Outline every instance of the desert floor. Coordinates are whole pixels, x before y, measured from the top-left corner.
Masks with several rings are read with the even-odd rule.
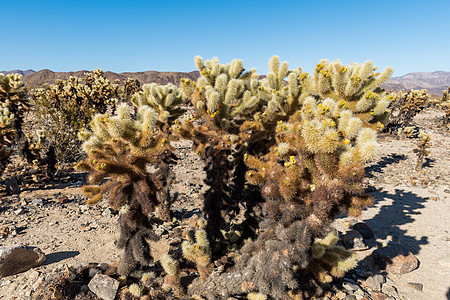
[[[422,171],[415,171],[416,156],[413,152],[417,140],[391,135],[380,135],[381,152],[379,159],[367,167],[369,190],[375,199],[374,206],[365,209],[359,218],[340,217],[334,223],[339,231],[343,232],[356,222],[364,221],[371,227],[376,237],[369,243],[370,249],[357,253],[360,261],[358,268],[370,269],[370,253],[380,246],[395,242],[406,246],[420,261],[419,268],[409,273],[401,275],[386,274],[403,299],[450,299],[450,217],[450,133],[438,125],[443,114],[431,109],[416,116],[414,122],[432,136],[431,152]],[[85,206],[81,190],[83,180],[81,175],[78,182],[56,185],[43,190],[22,191],[20,195],[5,197],[0,207],[0,227],[8,226],[13,233],[0,235],[0,245],[24,244],[41,248],[48,257],[43,265],[19,274],[0,279],[0,299],[29,299],[42,283],[61,271],[65,265],[80,266],[92,262],[103,262],[110,263],[118,260],[122,252],[113,245],[118,235],[117,214],[102,204],[95,206]],[[191,144],[185,140],[175,143],[180,160],[175,169],[177,178],[174,189],[180,193],[180,199],[174,204],[173,211],[186,217],[201,211],[201,194],[204,189],[202,163],[191,150]],[[165,252],[166,245],[173,239],[168,232],[162,232],[162,243],[155,245],[155,256]],[[408,286],[408,282],[423,283],[423,292],[417,291]],[[62,195],[68,196],[64,204],[56,200]],[[178,226],[181,230],[187,225],[181,222]]]

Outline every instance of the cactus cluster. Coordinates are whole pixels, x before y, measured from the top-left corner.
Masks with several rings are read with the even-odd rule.
[[[389,114],[388,105],[394,100],[384,93],[378,86],[389,79],[393,72],[393,68],[389,67],[380,73],[376,72],[377,68],[370,60],[363,64],[357,63],[352,63],[348,65],[342,65],[340,61],[329,62],[328,60],[323,60],[317,64],[312,76],[307,76],[303,82],[303,86],[309,94],[323,99],[330,98],[339,102],[339,105],[347,108],[363,121],[371,125],[372,128],[383,127]]]
[[[24,115],[29,107],[28,99],[25,87],[21,80],[22,76],[18,74],[13,74],[5,75],[0,73],[0,144],[0,175],[6,166],[8,159],[12,152],[13,141],[19,141],[19,150],[20,152],[24,151],[26,145],[20,145],[27,141],[23,131]]]
[[[46,147],[49,152],[51,147],[55,152],[58,166],[62,167],[68,164],[79,160],[82,156],[80,149],[81,142],[77,138],[77,133],[88,125],[96,113],[105,113],[109,110],[114,109],[115,102],[123,102],[131,99],[130,93],[138,91],[140,87],[140,83],[133,80],[128,80],[122,86],[117,82],[112,83],[105,77],[102,70],[97,69],[90,73],[86,73],[84,78],[71,77],[66,80],[57,80],[55,84],[36,88],[30,91],[30,95],[32,107],[31,113],[35,123],[35,128],[30,128],[30,132],[37,129],[45,130],[47,140]]]
[[[429,106],[429,102],[430,96],[425,89],[420,90],[411,90],[407,92],[400,92],[391,94],[394,100],[389,107],[391,111],[387,124],[388,128],[395,130],[399,128],[403,128],[411,125],[413,118],[421,111]]]
[[[242,231],[233,269],[221,275],[215,273],[193,284],[192,293],[223,297],[235,294],[258,292],[281,300],[290,294],[309,296],[320,294],[321,286],[329,282],[331,277],[339,277],[354,264],[351,254],[335,245],[336,239],[329,236],[329,225],[336,213],[341,212],[357,215],[371,202],[371,197],[364,193],[364,165],[377,155],[376,130],[382,128],[389,114],[388,107],[392,99],[377,87],[392,75],[392,69],[388,68],[379,75],[371,62],[343,66],[338,62],[321,61],[312,76],[300,69],[290,70],[286,62],[280,64],[278,57],[273,57],[269,63],[270,74],[260,80],[253,69],[245,74],[241,61],[236,61],[222,66],[216,58],[205,62],[198,57],[194,60],[202,75],[196,82],[182,81],[182,89],[197,111],[175,127],[175,131],[179,136],[193,140],[198,154],[205,159],[209,189],[205,194],[204,213],[207,219],[206,227],[213,257],[221,253],[217,248],[227,244],[224,233],[234,225]],[[245,204],[245,221],[241,224],[232,223],[239,202]],[[249,236],[255,240],[246,240]]]
[[[91,129],[79,132],[88,158],[78,166],[91,172],[88,181],[92,184],[83,188],[93,204],[107,194],[111,206],[120,211],[121,235],[117,245],[126,249],[118,268],[120,274],[127,275],[153,261],[146,239],[153,239],[152,224],[162,217],[155,213],[158,208],[170,217],[170,205],[173,200],[169,191],[172,175],[170,167],[176,160],[169,143],[170,139],[181,138],[193,140],[195,151],[205,162],[207,189],[204,196],[203,218],[198,218],[181,246],[184,258],[195,263],[200,276],[189,286],[188,293],[213,298],[247,294],[251,297],[283,299],[309,297],[322,294],[328,283],[355,265],[351,253],[336,245],[338,235],[329,228],[335,215],[341,211],[355,216],[372,201],[364,192],[364,165],[377,155],[376,131],[387,121],[391,99],[377,87],[391,75],[392,69],[388,68],[379,75],[372,63],[343,65],[338,62],[321,61],[311,76],[300,68],[291,71],[287,63],[274,56],[269,62],[269,74],[261,79],[253,68],[247,72],[239,59],[222,65],[217,58],[205,61],[197,56],[194,62],[202,75],[197,81],[181,80],[181,92],[174,86],[145,85],[131,97],[131,105],[118,103],[114,115],[97,114],[91,123]],[[167,275],[165,281],[174,293],[181,296],[185,291],[180,280],[180,264],[170,256],[164,256],[160,261]],[[230,263],[219,272],[213,272],[213,264],[219,257]],[[194,107],[193,114],[188,114],[181,108],[185,97]],[[239,212],[245,218],[236,218]]]

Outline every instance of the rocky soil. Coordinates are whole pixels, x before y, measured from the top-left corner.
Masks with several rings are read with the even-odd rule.
[[[416,156],[413,152],[417,140],[390,135],[380,136],[381,152],[380,159],[367,167],[368,189],[374,198],[374,205],[365,210],[359,218],[339,217],[333,224],[342,236],[353,240],[359,262],[355,270],[347,274],[342,283],[341,293],[329,296],[334,299],[450,299],[450,233],[450,221],[448,217],[450,210],[450,135],[448,131],[438,126],[442,114],[434,110],[426,110],[415,118],[415,123],[430,134],[432,138],[431,153],[421,171],[415,171]],[[21,244],[38,247],[48,256],[42,265],[19,274],[0,278],[0,299],[32,299],[46,281],[65,270],[67,266],[82,266],[91,263],[115,263],[122,253],[115,247],[114,242],[118,235],[117,213],[103,205],[87,206],[80,188],[84,182],[80,173],[80,180],[65,184],[54,185],[42,190],[26,190],[17,195],[3,197],[0,206],[0,247]],[[179,234],[175,236],[172,232],[182,232],[187,225],[187,219],[201,210],[201,194],[204,189],[202,163],[191,151],[191,144],[185,140],[175,143],[180,162],[174,168],[177,178],[174,188],[181,195],[172,208],[177,219],[173,224],[161,226],[156,229],[161,241],[152,246],[156,258],[167,251],[170,243],[179,238]],[[379,265],[380,258],[372,255],[375,250],[398,244],[420,261],[418,268],[410,272],[402,274],[384,270]],[[365,222],[369,229],[359,230],[365,237],[348,235],[356,223]],[[408,263],[408,259],[403,257],[399,263],[401,267]],[[372,230],[374,237],[369,237]]]

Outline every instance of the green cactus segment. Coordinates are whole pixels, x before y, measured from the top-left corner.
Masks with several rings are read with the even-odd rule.
[[[180,281],[180,269],[178,261],[169,255],[166,254],[161,257],[160,261],[162,266],[164,270],[167,274],[164,280],[164,285],[167,285],[173,292],[176,297],[181,297],[185,295],[184,289]]]
[[[182,243],[183,256],[187,259],[195,263],[197,267],[201,279],[204,280],[209,276],[212,271],[211,256],[211,251],[209,242],[206,230],[204,228],[204,220],[199,219],[198,224],[199,229],[191,229],[187,234],[187,240]]]

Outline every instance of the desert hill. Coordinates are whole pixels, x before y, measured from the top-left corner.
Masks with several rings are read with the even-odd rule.
[[[383,88],[387,90],[399,91],[399,90],[422,89],[427,89],[429,93],[437,95],[442,95],[442,91],[447,89],[450,84],[450,72],[438,71],[434,72],[421,72],[409,73],[403,76],[391,78],[389,81],[382,85]]]
[[[440,71],[434,72],[419,72],[409,73],[400,77],[394,77],[381,86],[387,90],[394,91],[417,89],[427,89],[430,94],[441,95],[443,90],[450,86],[450,72]],[[198,78],[199,74],[197,71],[187,72],[161,72],[155,71],[133,72],[128,72],[118,73],[106,71],[105,75],[109,80],[113,81],[117,79],[122,82],[129,78],[136,79],[143,84],[154,82],[160,84],[172,83],[178,85],[181,78],[187,78],[194,80]],[[0,73],[8,74],[11,73],[18,73],[24,76],[23,81],[30,87],[46,83],[53,83],[57,79],[66,79],[72,76],[79,77],[83,77],[84,73],[89,71],[63,72],[56,72],[46,69],[36,71],[30,70],[24,70],[0,71]]]

